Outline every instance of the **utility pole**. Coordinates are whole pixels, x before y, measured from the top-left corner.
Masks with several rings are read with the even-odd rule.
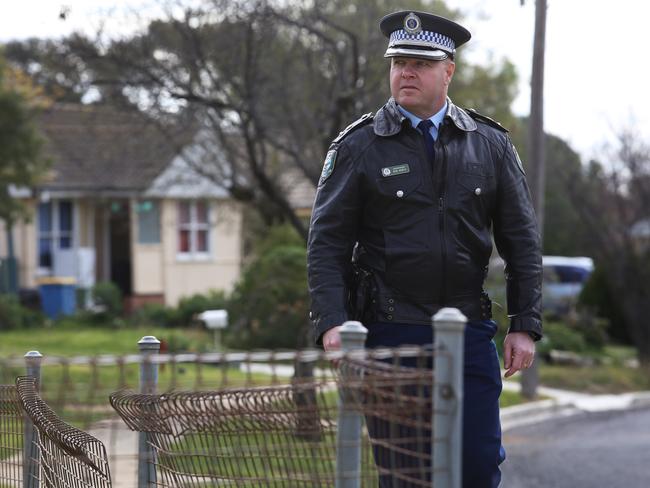
[[[547,0],[535,0],[535,23],[531,83],[531,105],[529,122],[528,145],[527,158],[529,163],[530,181],[534,208],[537,218],[540,237],[543,243],[544,217],[545,162],[544,105],[544,80],[545,46]],[[538,364],[536,360],[530,368],[522,372],[521,387],[522,395],[526,398],[531,399],[536,397],[539,381]],[[520,0],[522,6],[525,0]]]

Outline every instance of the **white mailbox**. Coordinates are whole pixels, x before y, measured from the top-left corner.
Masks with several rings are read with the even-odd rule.
[[[228,325],[228,314],[227,310],[208,310],[199,314],[198,317],[205,324],[208,329],[225,329]]]

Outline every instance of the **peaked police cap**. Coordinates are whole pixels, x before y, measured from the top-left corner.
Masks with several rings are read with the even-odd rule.
[[[468,41],[471,37],[470,32],[460,25],[446,18],[429,13],[414,11],[401,11],[384,16],[380,22],[380,28],[383,34],[389,38],[389,45],[384,57],[402,56],[441,60],[449,57],[453,58],[457,48]]]

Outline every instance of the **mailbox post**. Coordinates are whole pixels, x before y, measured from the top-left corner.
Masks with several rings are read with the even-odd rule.
[[[221,336],[222,330],[228,326],[228,310],[208,310],[199,314],[198,318],[205,324],[207,328],[213,330],[214,336],[214,349],[218,352],[221,348]]]

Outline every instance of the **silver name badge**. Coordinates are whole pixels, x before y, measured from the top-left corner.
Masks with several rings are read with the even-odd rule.
[[[405,174],[410,172],[410,168],[408,164],[404,163],[404,164],[397,165],[389,167],[385,167],[381,169],[381,173],[383,177],[387,177]]]

